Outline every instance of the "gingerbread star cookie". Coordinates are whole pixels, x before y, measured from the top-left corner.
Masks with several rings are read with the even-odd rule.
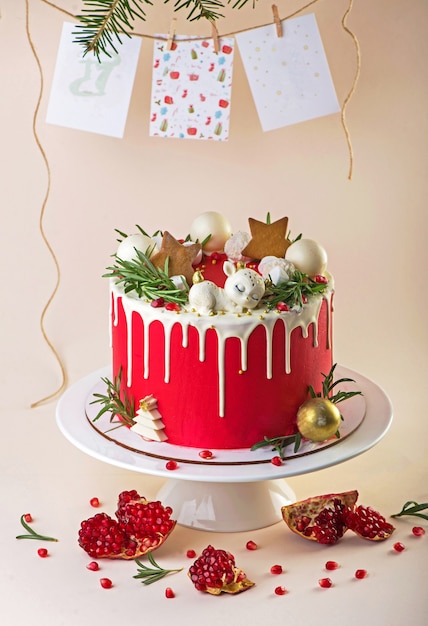
[[[164,270],[166,260],[168,257],[168,271],[169,277],[183,274],[189,286],[192,284],[192,278],[194,273],[194,269],[191,263],[195,260],[201,249],[201,244],[196,244],[184,245],[179,243],[171,234],[165,231],[163,237],[160,250],[151,257],[150,260],[154,266]]]
[[[291,242],[286,239],[288,222],[288,217],[285,217],[272,223],[265,223],[249,217],[249,225],[251,233],[251,239],[247,245],[242,251],[242,255],[254,259],[259,260],[266,256],[273,256],[281,258],[285,258],[285,253]]]

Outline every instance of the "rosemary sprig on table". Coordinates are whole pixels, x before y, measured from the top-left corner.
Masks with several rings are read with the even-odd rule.
[[[306,299],[316,294],[323,293],[327,287],[327,283],[319,283],[312,279],[306,274],[296,269],[289,280],[275,285],[269,281],[266,288],[265,303],[269,310],[275,309],[279,303],[285,303],[289,308],[296,307],[302,307]]]
[[[422,518],[428,521],[428,515],[420,512],[424,510],[428,510],[428,503],[422,503],[420,504],[414,501],[409,501],[404,504],[402,510],[398,513],[390,516],[394,518],[404,516],[414,516]]]
[[[16,539],[30,539],[42,541],[46,541],[57,542],[58,539],[48,536],[42,535],[33,530],[26,522],[24,518],[25,518],[25,514],[23,514],[20,519],[21,525],[27,530],[28,534],[24,534],[16,536]]]
[[[119,284],[123,284],[125,294],[135,290],[139,298],[144,297],[151,301],[155,300],[161,296],[165,302],[174,302],[178,304],[183,304],[187,302],[188,292],[188,285],[184,280],[181,288],[177,287],[168,275],[168,256],[163,269],[154,266],[148,255],[136,249],[137,258],[129,261],[123,260],[116,256],[114,266],[107,267],[108,273],[103,275],[103,277],[112,278]]]
[[[139,566],[138,573],[132,577],[136,579],[141,579],[142,584],[148,585],[158,581],[167,575],[173,573],[180,572],[184,568],[176,569],[165,569],[158,565],[150,551],[147,555],[148,560],[152,566],[151,568],[147,566],[137,559],[135,559],[135,563]]]
[[[113,424],[114,417],[119,416],[121,420],[120,426],[124,425],[131,426],[134,424],[135,410],[134,399],[128,397],[125,390],[122,399],[121,394],[121,384],[122,370],[121,367],[113,382],[106,377],[100,379],[105,383],[107,390],[107,394],[95,393],[92,395],[97,399],[90,401],[90,405],[99,403],[103,405],[96,416],[93,420],[94,422],[107,412],[111,412],[110,421]]]

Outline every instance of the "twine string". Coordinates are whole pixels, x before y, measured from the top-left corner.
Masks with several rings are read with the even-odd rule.
[[[26,34],[33,55],[39,70],[40,80],[40,87],[32,122],[32,130],[35,142],[39,150],[46,168],[47,180],[46,191],[42,203],[39,219],[39,229],[43,240],[53,260],[56,271],[56,282],[53,290],[41,313],[40,322],[41,331],[44,339],[59,364],[62,376],[62,383],[58,389],[51,394],[31,404],[32,409],[54,398],[62,392],[66,385],[66,370],[58,353],[47,335],[45,328],[45,320],[46,314],[58,290],[60,282],[60,267],[54,251],[45,233],[44,226],[44,219],[46,207],[50,193],[51,181],[51,173],[48,159],[39,138],[37,130],[37,123],[40,106],[43,95],[44,84],[42,67],[30,33],[29,20],[29,0],[26,0]]]

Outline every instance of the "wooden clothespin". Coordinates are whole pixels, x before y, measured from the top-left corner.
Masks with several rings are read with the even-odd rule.
[[[281,21],[280,19],[277,5],[273,4],[272,9],[274,21],[276,27],[276,31],[277,37],[281,38],[283,33],[282,32],[282,26]]]
[[[214,22],[211,22],[212,31],[212,35],[211,35],[213,40],[214,48],[215,53],[218,53],[220,49],[219,38],[218,31],[216,26]]]
[[[167,41],[166,48],[169,52],[172,48],[172,46],[174,39],[175,33],[177,20],[176,18],[172,19]]]

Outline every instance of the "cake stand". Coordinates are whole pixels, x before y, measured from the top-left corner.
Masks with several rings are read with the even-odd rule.
[[[199,450],[163,443],[147,442],[125,427],[113,428],[109,417],[102,417],[109,422],[103,425],[93,421],[100,408],[92,405],[93,393],[99,390],[102,378],[110,376],[110,367],[92,373],[74,384],[63,395],[57,404],[56,418],[59,429],[70,442],[83,452],[106,463],[142,474],[164,477],[166,481],[156,496],[164,504],[172,507],[175,519],[182,525],[202,530],[221,532],[240,532],[270,526],[282,519],[281,507],[297,499],[285,479],[290,477],[317,471],[346,461],[363,453],[378,443],[389,429],[392,419],[392,405],[386,393],[376,384],[360,374],[338,365],[335,372],[338,378],[346,377],[355,380],[354,387],[364,395],[351,398],[340,405],[344,420],[340,438],[321,444],[306,443],[295,453],[286,449],[286,458],[281,466],[274,465],[269,461],[275,454],[269,446],[256,450],[213,450],[213,459],[203,460],[199,455]],[[166,469],[167,459],[177,459],[177,468],[173,471]]]

